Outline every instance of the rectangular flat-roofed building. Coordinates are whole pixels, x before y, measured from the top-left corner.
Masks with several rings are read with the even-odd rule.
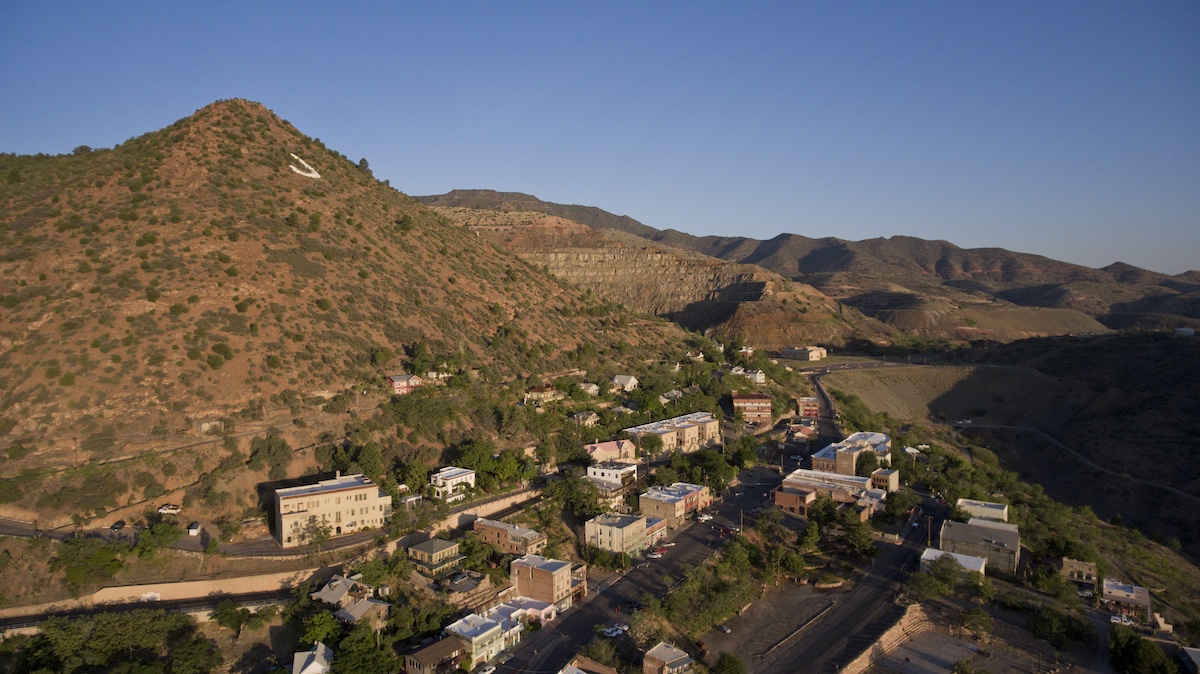
[[[948,555],[966,570],[985,573],[987,560],[981,557],[950,552],[933,548],[926,548],[923,552],[920,561],[920,567],[923,572],[928,572],[930,564],[934,561]]]
[[[858,457],[865,452],[873,452],[879,466],[890,466],[890,437],[883,433],[871,432],[856,432],[839,442],[830,444],[816,453],[811,458],[812,469],[816,471],[836,473],[844,475],[855,475]]]
[[[998,523],[984,521],[987,525],[976,523],[964,523],[948,520],[943,523],[939,538],[939,549],[951,552],[986,558],[993,569],[1012,574],[1016,573],[1020,557],[1020,536],[1014,525],[1011,529],[1004,527],[996,527]]]
[[[692,512],[708,508],[712,501],[711,491],[706,486],[678,482],[666,487],[652,487],[639,496],[639,506],[643,515],[665,520],[670,528],[678,527]]]
[[[478,518],[473,524],[473,530],[485,542],[496,547],[503,553],[515,555],[538,554],[546,547],[546,536],[540,532],[524,527],[486,518]]]
[[[709,412],[697,412],[624,429],[627,434],[636,441],[648,435],[656,435],[662,439],[662,451],[673,451],[677,449],[685,453],[695,452],[702,448],[721,444],[720,423]]]
[[[735,413],[740,412],[744,421],[758,423],[771,423],[773,418],[772,409],[772,400],[769,395],[761,394],[735,394],[731,396]]]
[[[342,476],[339,472],[334,479],[324,480],[311,484],[275,490],[275,539],[284,548],[296,547],[308,543],[314,534],[315,525],[327,526],[330,535],[337,536],[382,526],[391,512],[392,498],[370,479],[360,474]]]
[[[526,555],[511,562],[510,574],[517,595],[554,605],[559,610],[564,610],[570,607],[577,596],[581,600],[586,594],[586,578],[582,579],[582,588],[579,580],[572,572],[571,564],[566,561],[552,559],[535,555]]]
[[[1008,505],[1004,504],[964,498],[959,498],[955,506],[967,513],[970,517],[1002,522],[1008,522]]]
[[[666,531],[665,520],[634,515],[621,515],[604,513],[585,523],[585,543],[606,551],[623,554],[640,554],[650,545],[661,539]]]

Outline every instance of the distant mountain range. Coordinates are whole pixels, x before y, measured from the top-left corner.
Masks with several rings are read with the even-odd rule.
[[[616,216],[594,208],[546,203],[528,195],[480,190],[456,190],[444,195],[418,198],[425,204],[501,212],[516,210],[548,214],[571,219],[596,229],[612,228],[673,248],[744,265],[754,265],[815,288],[825,295],[901,331],[941,338],[1009,340],[1025,336],[1096,332],[1111,329],[1162,329],[1181,325],[1200,326],[1200,271],[1168,276],[1119,262],[1099,270],[999,248],[963,249],[951,243],[904,236],[856,241],[783,234],[765,241],[743,237],[699,237],[674,230],[657,230],[626,216]]]

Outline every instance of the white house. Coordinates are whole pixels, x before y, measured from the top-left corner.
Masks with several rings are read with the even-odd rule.
[[[632,375],[615,375],[612,380],[614,387],[622,391],[627,392],[637,389],[639,385],[638,379]]]
[[[464,492],[476,485],[476,474],[474,470],[456,467],[448,466],[431,475],[430,480],[433,486],[436,497],[447,502],[452,502],[465,498]]]

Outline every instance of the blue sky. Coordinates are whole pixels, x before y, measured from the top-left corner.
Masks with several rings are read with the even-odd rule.
[[[769,238],[783,232],[854,240],[898,235],[947,240],[964,247],[996,246],[1093,266],[1122,261],[1169,274],[1200,268],[1200,2],[984,2],[726,3],[690,2],[622,3],[180,2],[56,3],[9,0],[0,4],[0,152],[62,154],[81,144],[104,148],[169,124],[218,99],[237,97],[260,101],[305,132],[353,158],[367,157],[377,177],[412,195],[437,194],[459,187],[528,192],[546,200],[597,206],[664,230]]]

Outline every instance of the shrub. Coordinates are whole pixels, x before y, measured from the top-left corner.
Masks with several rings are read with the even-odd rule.
[[[178,316],[179,315],[185,314],[188,312],[188,308],[185,304],[181,303],[175,303],[170,306],[169,310],[170,314]]]

